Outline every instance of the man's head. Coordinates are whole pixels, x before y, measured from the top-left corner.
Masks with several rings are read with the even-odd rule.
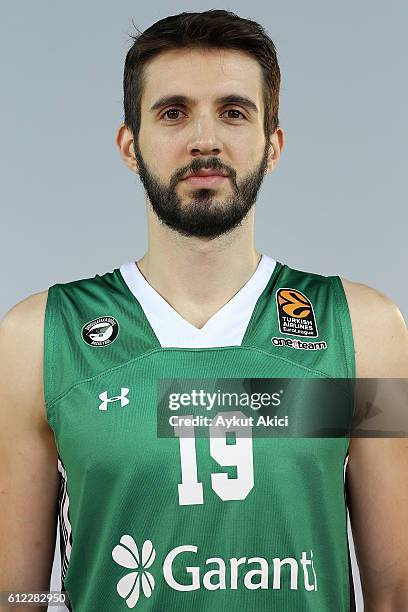
[[[118,131],[117,142],[125,163],[134,171],[138,172],[153,210],[162,222],[186,236],[215,237],[232,230],[244,219],[254,204],[265,173],[274,167],[284,142],[283,131],[278,126],[280,73],[274,45],[259,24],[223,10],[212,10],[201,13],[184,13],[166,18],[154,24],[136,38],[126,57],[124,79],[124,123]],[[186,179],[186,175],[209,172],[223,174],[224,178]]]

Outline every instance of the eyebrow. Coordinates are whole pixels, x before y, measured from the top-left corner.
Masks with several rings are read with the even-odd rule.
[[[173,95],[167,95],[160,98],[150,107],[149,111],[152,112],[168,105],[187,105],[197,103],[194,99],[184,95],[175,94]],[[239,94],[230,94],[216,98],[216,103],[221,104],[237,104],[255,112],[258,112],[258,108],[254,101],[247,97]]]

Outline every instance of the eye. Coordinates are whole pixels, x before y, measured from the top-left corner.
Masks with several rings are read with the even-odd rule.
[[[169,113],[178,113],[183,112],[179,109],[175,108],[171,108],[167,110],[160,116],[161,120],[165,118],[165,116]],[[246,119],[245,115],[242,112],[237,109],[232,108],[227,110],[222,113],[222,114],[229,113],[237,113],[242,116],[243,119]],[[172,117],[167,117],[167,121],[173,121],[179,119],[179,116],[175,117],[174,116]],[[239,119],[239,117],[228,117],[231,119]]]
[[[161,115],[160,119],[163,119],[167,113],[175,112],[176,113],[180,113],[181,111],[179,109],[175,108],[170,108]],[[173,119],[178,119],[178,117],[173,117]],[[170,120],[171,122],[171,119]]]
[[[225,112],[230,113],[238,113],[243,117],[241,118],[246,119],[245,115],[240,111],[237,109],[232,108],[225,111],[224,111],[223,115]],[[230,117],[228,118],[236,119],[239,117]]]

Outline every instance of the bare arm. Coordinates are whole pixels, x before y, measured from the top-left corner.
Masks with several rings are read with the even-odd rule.
[[[350,518],[363,591],[365,612],[406,612],[408,608],[408,438],[353,438],[350,443],[349,460],[347,470],[347,484]],[[344,282],[350,308],[356,353],[357,377],[372,378],[408,378],[408,332],[400,311],[389,299],[367,286]]]
[[[55,546],[58,489],[57,454],[52,430],[46,422],[43,389],[43,332],[46,291],[29,297],[12,308],[0,323],[0,591],[29,591],[48,590]],[[47,611],[47,606],[31,607],[9,608],[32,612],[36,610]]]

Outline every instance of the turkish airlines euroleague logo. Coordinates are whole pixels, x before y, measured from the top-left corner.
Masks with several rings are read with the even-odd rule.
[[[281,333],[299,336],[316,337],[318,333],[313,307],[309,299],[301,291],[290,288],[279,288],[277,292],[276,297],[279,325]]]

